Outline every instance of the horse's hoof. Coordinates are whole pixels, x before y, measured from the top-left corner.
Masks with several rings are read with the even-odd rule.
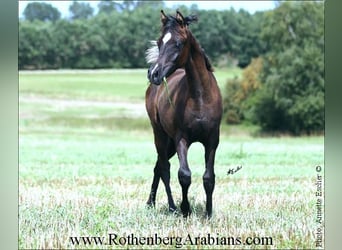
[[[190,210],[188,213],[183,213],[183,218],[186,219],[191,215],[191,214]]]
[[[191,209],[186,210],[188,211],[182,211],[183,217],[186,218],[190,216],[192,212]]]
[[[148,201],[146,204],[148,208],[155,208],[155,203]]]
[[[169,207],[169,212],[172,213],[176,213],[174,214],[178,213],[177,208],[175,207]]]
[[[206,212],[204,216],[204,219],[209,220],[212,218],[212,213],[210,212],[211,213]]]
[[[188,217],[189,215],[190,217],[191,212],[192,212],[190,208],[190,204],[185,202],[182,202],[181,205],[181,210],[184,218]]]

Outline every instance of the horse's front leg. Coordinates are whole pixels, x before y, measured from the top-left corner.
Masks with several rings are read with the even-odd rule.
[[[167,195],[169,208],[169,211],[173,212],[176,211],[176,207],[174,203],[170,186],[170,165],[169,160],[175,153],[175,148],[173,142],[164,132],[159,130],[155,130],[155,144],[158,154],[158,159],[155,166],[154,171],[154,175],[150,193],[149,198],[147,204],[151,206],[155,206],[156,195],[160,179],[163,181]]]
[[[151,189],[147,203],[148,206],[151,207],[155,207],[155,203],[157,191],[160,179],[160,167],[157,165],[159,164],[157,160],[154,170],[154,174],[152,183],[151,188]]]
[[[203,176],[203,183],[206,194],[207,199],[206,204],[206,215],[209,219],[212,215],[212,195],[214,190],[215,184],[215,180],[214,165],[216,149],[218,145],[218,141],[205,146],[205,157],[206,167],[205,172]]]
[[[177,208],[176,207],[174,203],[170,186],[170,164],[168,160],[168,159],[162,161],[161,167],[160,172],[161,170],[161,178],[165,186],[165,188],[168,200],[169,210],[171,212],[175,212]]]
[[[177,147],[177,152],[180,164],[180,167],[178,172],[178,176],[179,182],[182,188],[182,197],[181,210],[182,212],[184,217],[187,217],[191,212],[190,205],[188,199],[188,190],[191,183],[191,172],[188,166],[187,155],[188,148],[188,144],[185,139],[181,139],[178,144]]]
[[[157,191],[160,179],[164,182],[165,188],[167,194],[169,209],[170,212],[174,212],[176,211],[176,207],[174,203],[170,186],[170,164],[168,160],[162,159],[159,156],[156,165],[154,169],[154,175],[150,193],[147,203],[148,206],[153,207],[155,206],[155,203]]]

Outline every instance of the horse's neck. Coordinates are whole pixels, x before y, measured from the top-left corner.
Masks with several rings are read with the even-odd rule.
[[[191,50],[189,54],[189,57],[185,66],[186,73],[188,81],[189,86],[190,94],[193,98],[198,99],[196,98],[210,99],[210,92],[211,76],[211,72],[208,71],[205,59],[205,56],[201,48],[197,42],[194,37],[191,37]]]

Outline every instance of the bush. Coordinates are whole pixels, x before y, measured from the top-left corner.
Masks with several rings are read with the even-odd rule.
[[[262,69],[262,59],[260,58],[252,59],[252,60],[249,66],[244,69],[241,80],[237,78],[232,79],[228,80],[224,92],[224,96],[223,100],[225,121],[229,124],[238,124],[247,117],[250,117],[249,113],[253,107],[253,103],[248,101],[253,95],[261,86],[261,83],[259,79],[259,76]]]
[[[224,92],[223,102],[223,106],[224,118],[227,123],[232,124],[237,124],[241,122],[242,115],[241,114],[241,98],[239,98],[239,93],[241,93],[241,84],[238,78],[236,77],[233,79],[231,79],[227,81]]]

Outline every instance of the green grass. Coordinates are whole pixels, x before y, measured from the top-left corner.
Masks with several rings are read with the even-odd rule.
[[[21,72],[19,79],[19,91],[24,94],[31,93],[39,94],[50,97],[87,99],[99,100],[111,100],[124,99],[143,100],[144,96],[144,90],[146,89],[147,85],[146,70],[115,70],[83,71],[78,71],[62,70],[61,72],[55,71],[50,71],[37,73],[27,72]]]
[[[147,209],[145,205],[149,192],[156,156],[151,129],[144,109],[143,98],[146,87],[145,70],[130,71],[129,75],[135,75],[135,80],[131,79],[126,71],[86,71],[50,73],[20,73],[19,116],[19,248],[74,248],[85,249],[102,248],[109,249],[121,246],[72,245],[69,236],[103,236],[108,238],[109,232],[124,236],[133,233],[137,236],[150,236],[156,233],[161,237],[207,236],[209,232],[212,236],[237,237],[273,237],[273,245],[231,246],[210,246],[216,248],[250,248],[254,249],[277,248],[303,248],[310,249],[315,248],[315,234],[317,228],[315,202],[316,165],[324,166],[324,140],[323,136],[309,137],[273,137],[254,138],[251,133],[255,128],[222,125],[222,133],[216,159],[216,185],[214,193],[214,215],[210,221],[204,220],[205,196],[202,181],[204,169],[204,151],[200,144],[194,143],[189,150],[189,162],[192,173],[192,183],[188,192],[193,214],[186,220],[178,215],[172,215],[167,212],[167,202],[164,187],[160,184],[155,209]],[[171,161],[171,186],[176,204],[179,206],[181,199],[181,189],[177,179],[178,161],[176,156]],[[217,71],[218,78],[230,77],[236,73],[227,71]],[[235,175],[227,175],[227,170],[243,166]],[[206,248],[199,245],[186,245],[181,249]],[[164,245],[151,248],[171,248]]]
[[[144,100],[145,92],[148,84],[146,68],[139,70],[117,70],[79,71],[75,70],[43,71],[34,72],[30,71],[24,71],[19,73],[19,91],[23,94],[33,94],[42,95],[55,98],[73,98],[99,100],[120,100],[139,101]],[[242,71],[238,69],[220,70],[215,71],[215,75],[221,88],[223,88],[228,78],[239,77]]]

